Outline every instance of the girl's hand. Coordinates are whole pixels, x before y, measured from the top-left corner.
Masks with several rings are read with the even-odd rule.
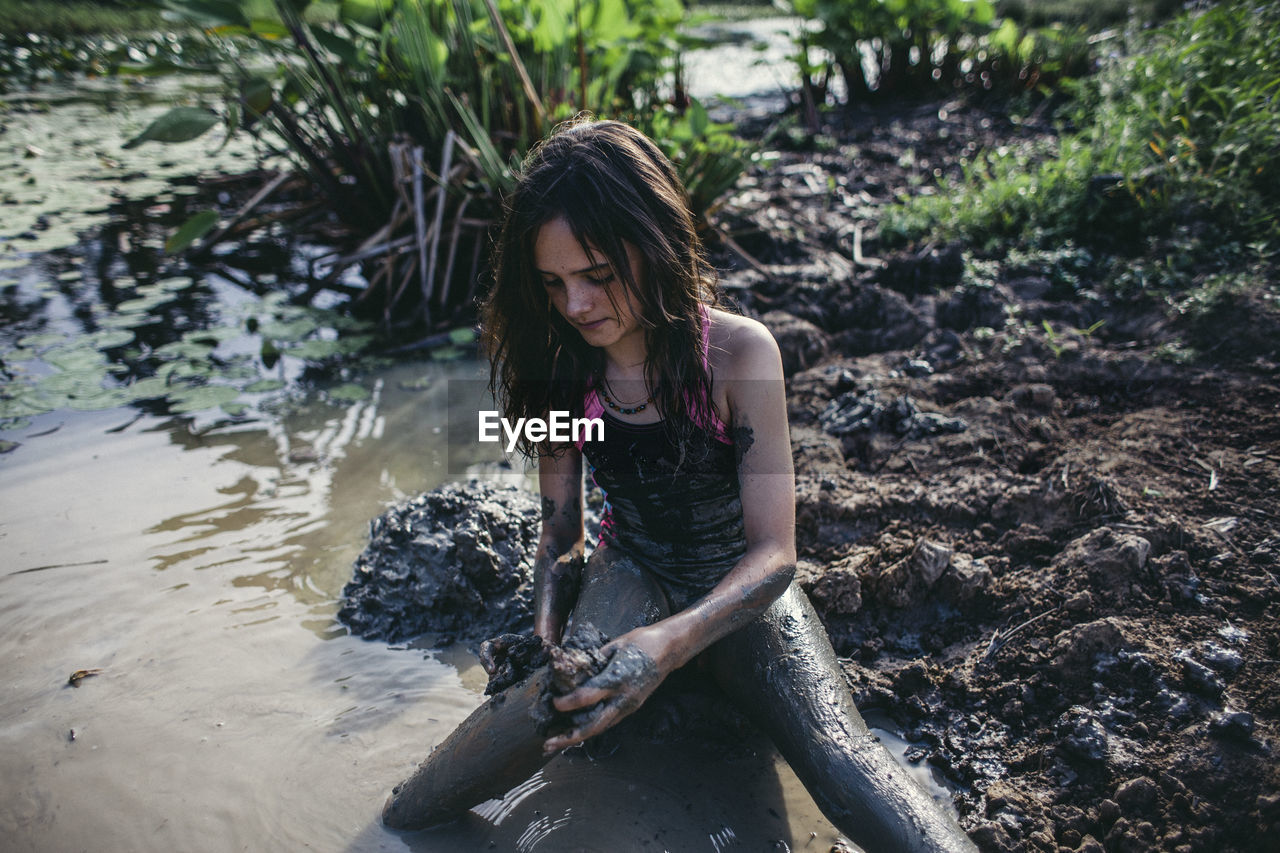
[[[664,631],[653,626],[643,626],[621,636],[604,646],[601,651],[608,656],[608,662],[600,672],[585,681],[574,691],[554,699],[553,704],[557,711],[574,714],[575,727],[568,732],[548,739],[544,745],[544,753],[548,755],[582,742],[603,732],[640,707],[671,670],[658,662],[665,660],[667,643]]]
[[[485,695],[492,695],[522,681],[548,660],[548,644],[538,635],[522,635],[506,633],[482,642],[479,652],[480,662],[489,678],[485,691]]]

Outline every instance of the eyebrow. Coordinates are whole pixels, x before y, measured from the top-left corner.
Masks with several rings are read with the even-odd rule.
[[[585,275],[605,270],[611,270],[612,266],[607,260],[598,264],[574,271],[570,274],[575,275]],[[541,276],[549,276],[556,277],[555,273],[539,269],[534,270]]]

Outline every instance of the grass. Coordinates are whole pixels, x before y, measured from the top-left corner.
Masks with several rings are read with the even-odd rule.
[[[1241,241],[1280,242],[1280,225],[1272,213],[1280,203],[1280,102],[1272,58],[1271,34],[1280,23],[1275,6],[1223,3],[1203,13],[1185,15],[1152,31],[1133,34],[1129,50],[1082,87],[1057,143],[1037,149],[1012,145],[984,153],[963,165],[963,178],[940,186],[936,195],[916,195],[889,211],[881,232],[888,240],[906,242],[931,234],[989,248],[1003,243],[1048,247],[1071,239],[1111,250],[1139,249],[1148,241],[1207,223]]]
[[[9,37],[19,34],[34,34],[54,38],[61,38],[90,35],[150,32],[167,27],[170,23],[163,19],[159,9],[142,3],[87,2],[87,0],[69,0],[65,2],[33,2],[29,0],[0,0],[0,32]]]

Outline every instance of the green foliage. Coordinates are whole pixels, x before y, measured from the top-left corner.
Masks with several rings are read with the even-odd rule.
[[[204,210],[195,214],[185,222],[166,240],[165,251],[170,254],[179,254],[194,242],[204,236],[218,224],[218,216],[216,211]]]
[[[666,118],[651,120],[671,85],[678,43],[674,32],[684,13],[680,0],[500,0],[347,0],[340,4],[265,4],[259,0],[168,0],[168,5],[203,27],[222,45],[233,93],[225,118],[230,130],[272,128],[333,198],[336,210],[360,230],[372,231],[386,221],[397,198],[387,143],[401,137],[421,144],[431,159],[439,156],[450,133],[461,139],[477,185],[489,190],[509,188],[515,163],[558,121],[582,111],[626,119],[659,131],[672,126]],[[689,165],[686,182],[717,183],[717,172],[727,168],[713,152],[737,150],[722,144],[719,130],[695,121],[712,135],[701,148],[713,155]],[[260,67],[264,55],[273,65]]]
[[[840,73],[850,102],[888,95],[896,97],[964,87],[1012,89],[1031,89],[1064,76],[1077,76],[1089,70],[1090,52],[1086,34],[1078,27],[1057,26],[1031,31],[1008,19],[998,20],[991,0],[789,0],[790,9],[812,23],[798,32],[796,57],[805,90],[825,100],[831,73]],[[810,48],[815,48],[824,58],[816,61]]]
[[[152,122],[143,132],[126,142],[122,147],[128,149],[135,147],[146,141],[183,142],[197,138],[220,122],[218,116],[205,108],[181,106],[170,110]]]
[[[963,178],[940,186],[936,194],[915,196],[887,213],[882,233],[891,240],[910,240],[931,232],[988,246],[1008,240],[1024,245],[1045,246],[1072,239],[1110,247],[1130,246],[1189,222],[1209,222],[1242,242],[1280,237],[1280,145],[1280,75],[1276,75],[1272,34],[1280,28],[1280,9],[1275,4],[1223,3],[1200,14],[1186,15],[1150,33],[1133,33],[1131,49],[1082,86],[1069,130],[1052,147],[1001,147],[963,165]]]
[[[682,115],[670,107],[647,114],[644,127],[667,156],[680,165],[693,209],[701,214],[709,213],[730,188],[735,185],[753,155],[750,146],[731,134],[731,126],[711,122],[704,107],[694,99]]]
[[[684,96],[676,58],[681,42],[675,31],[685,12],[680,0],[351,0],[323,3],[304,0],[166,0],[167,5],[207,31],[220,50],[228,95],[222,118],[229,134],[246,131],[282,142],[353,233],[385,244],[406,235],[431,249],[404,255],[406,268],[374,274],[369,288],[382,288],[384,317],[403,298],[444,299],[456,258],[479,258],[485,245],[484,223],[497,214],[501,194],[512,187],[516,168],[529,149],[557,123],[583,111],[630,121],[649,133],[673,156],[692,195],[696,214],[702,215],[732,186],[750,158],[746,147]],[[190,106],[162,117],[131,143],[172,137],[193,126]]]

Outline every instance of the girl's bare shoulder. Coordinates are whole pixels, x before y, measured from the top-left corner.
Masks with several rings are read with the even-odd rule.
[[[753,319],[714,308],[710,310],[709,348],[710,363],[714,374],[727,379],[754,379],[781,378],[781,359],[776,341],[765,326]]]

